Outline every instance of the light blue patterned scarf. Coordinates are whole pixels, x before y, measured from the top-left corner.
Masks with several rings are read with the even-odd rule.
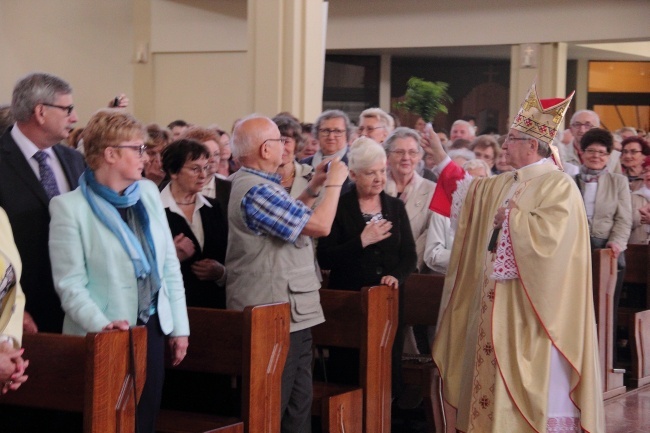
[[[156,311],[155,307],[157,296],[161,283],[158,273],[155,252],[155,247],[151,236],[149,218],[143,203],[140,199],[140,190],[139,183],[135,182],[127,188],[122,195],[96,181],[93,170],[86,169],[78,181],[83,194],[97,218],[115,235],[132,261],[138,288],[138,318],[146,323],[151,315]],[[127,209],[127,216],[128,224],[123,220],[117,209]]]
[[[97,218],[116,236],[129,256],[134,266],[136,278],[140,279],[149,275],[154,264],[150,264],[140,243],[133,232],[123,220],[116,208],[120,209],[134,206],[134,210],[141,225],[150,248],[154,251],[154,247],[149,228],[149,217],[140,199],[140,192],[139,183],[135,182],[126,189],[123,196],[96,181],[93,170],[86,169],[78,181],[83,194]]]

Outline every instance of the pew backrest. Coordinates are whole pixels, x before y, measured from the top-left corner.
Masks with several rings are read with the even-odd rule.
[[[648,270],[650,262],[649,260],[648,253],[650,247],[648,245],[630,244],[625,251],[626,265],[624,280],[625,283],[648,284]]]
[[[281,417],[280,411],[281,401],[281,378],[289,348],[289,333],[290,317],[288,302],[247,307],[242,311],[210,309],[189,307],[188,311],[191,333],[186,358],[174,369],[228,375],[237,375],[242,377],[242,415],[246,432],[279,432]]]
[[[364,417],[364,432],[390,432],[391,378],[391,351],[398,324],[398,291],[387,286],[364,287],[360,292],[339,290],[320,289],[320,294],[326,322],[312,328],[314,345],[353,348],[360,348],[360,380],[363,391]]]
[[[444,283],[444,276],[440,275],[424,274],[417,274],[415,273],[408,276],[404,284],[404,291],[403,322],[408,325],[436,325],[439,313]]]
[[[644,311],[635,313],[633,318],[634,322],[630,329],[632,330],[634,338],[631,342],[632,350],[632,362],[631,381],[633,387],[640,387],[650,384],[650,309]]]
[[[12,405],[83,413],[84,433],[132,433],[135,429],[135,398],[139,399],[146,376],[146,328],[136,327],[131,330],[132,338],[127,331],[108,331],[88,334],[84,337],[43,333],[24,335],[23,341],[26,357],[30,362],[27,372],[29,378],[17,391],[8,393],[0,398],[0,404]],[[133,370],[131,360],[131,342],[133,346]]]

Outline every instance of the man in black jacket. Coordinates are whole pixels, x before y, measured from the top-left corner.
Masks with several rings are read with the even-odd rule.
[[[0,137],[0,205],[7,213],[23,264],[21,283],[27,299],[24,323],[25,332],[61,332],[63,317],[59,299],[53,286],[48,248],[49,222],[48,203],[53,196],[75,189],[78,185],[78,179],[84,169],[83,157],[78,152],[58,143],[67,137],[78,119],[73,104],[72,89],[68,83],[58,77],[45,73],[32,73],[19,80],[13,91],[11,111],[16,123]]]

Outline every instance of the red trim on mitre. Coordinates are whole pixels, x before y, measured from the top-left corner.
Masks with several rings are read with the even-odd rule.
[[[538,99],[543,110],[548,110],[564,103],[567,101],[571,101],[576,91],[571,92],[571,94],[565,98],[555,98],[539,99],[535,88],[535,95],[537,99]]]
[[[550,98],[548,99],[540,99],[540,103],[543,109],[548,109],[552,107],[565,101],[567,99],[557,98]]]

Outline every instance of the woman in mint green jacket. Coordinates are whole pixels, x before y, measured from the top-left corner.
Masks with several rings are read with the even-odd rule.
[[[130,326],[146,325],[148,338],[147,373],[144,392],[138,405],[137,418],[140,433],[155,432],[155,420],[159,409],[164,373],[164,335],[169,335],[173,365],[177,365],[185,356],[188,344],[189,328],[183,283],[175,248],[157,187],[140,176],[147,158],[144,143],[146,133],[143,125],[129,114],[116,110],[101,110],[92,117],[84,132],[85,153],[89,167],[82,175],[77,189],[52,199],[50,205],[51,220],[49,246],[55,286],[65,313],[63,333],[78,335],[112,329],[126,329]]]

